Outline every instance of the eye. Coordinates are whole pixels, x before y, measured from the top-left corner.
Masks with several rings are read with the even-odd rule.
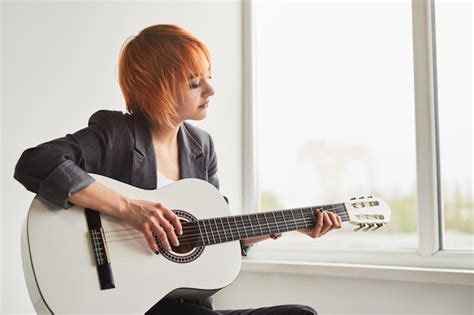
[[[190,87],[191,89],[195,89],[201,86],[201,80],[198,78],[194,78],[192,79],[191,79],[190,83]]]

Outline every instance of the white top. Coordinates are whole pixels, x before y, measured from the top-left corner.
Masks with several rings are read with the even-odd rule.
[[[157,188],[159,188],[165,186],[174,182],[176,181],[170,179],[166,177],[157,170]]]

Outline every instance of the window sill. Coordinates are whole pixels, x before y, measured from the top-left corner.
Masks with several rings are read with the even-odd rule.
[[[262,260],[258,259],[244,258],[241,271],[246,272],[272,273],[338,277],[342,277],[381,280],[417,282],[447,284],[467,285],[474,286],[474,270],[464,269],[425,268],[419,267],[410,267],[379,265],[356,264],[290,261]]]
[[[404,248],[391,248],[387,246],[392,244],[393,240],[383,238],[379,236],[381,243],[373,249],[369,248],[361,248],[361,244],[366,244],[357,239],[355,243],[350,243],[343,239],[329,235],[325,236],[325,240],[311,241],[313,240],[305,240],[303,235],[293,235],[289,234],[283,238],[276,241],[261,242],[253,246],[248,255],[250,259],[270,261],[287,261],[333,263],[366,265],[369,266],[375,265],[384,266],[425,268],[432,269],[463,270],[474,270],[474,252],[466,250],[443,250],[436,252],[431,255],[422,255],[414,248],[410,249],[408,245]],[[409,243],[414,247],[417,245]]]

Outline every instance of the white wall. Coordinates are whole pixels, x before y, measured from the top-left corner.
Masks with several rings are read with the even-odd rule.
[[[0,314],[33,312],[23,278],[19,246],[21,225],[33,196],[12,178],[14,166],[22,151],[27,148],[86,126],[88,118],[93,112],[102,108],[124,110],[124,104],[116,78],[118,57],[121,46],[128,36],[135,35],[146,26],[162,23],[178,24],[188,30],[206,43],[213,54],[213,83],[217,93],[211,100],[208,119],[200,125],[213,135],[219,160],[219,171],[223,193],[229,196],[233,209],[241,209],[241,102],[242,77],[241,4],[237,1],[188,1],[124,2],[61,3],[35,2],[6,2],[2,3],[2,103],[2,186],[2,270],[2,300]]]

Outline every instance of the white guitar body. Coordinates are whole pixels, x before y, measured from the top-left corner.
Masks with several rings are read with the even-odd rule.
[[[239,240],[204,247],[198,258],[185,263],[176,263],[163,256],[152,253],[144,237],[112,217],[101,215],[103,231],[124,231],[106,235],[110,265],[114,280],[115,288],[102,290],[99,281],[93,246],[90,237],[84,209],[76,207],[65,210],[48,202],[41,198],[36,197],[33,201],[22,231],[22,258],[25,277],[32,302],[38,313],[138,313],[142,314],[162,298],[168,296],[200,298],[209,296],[218,290],[230,284],[238,275],[241,264],[241,257]],[[185,179],[156,190],[144,190],[101,176],[93,175],[96,180],[132,198],[161,202],[171,209],[178,209],[191,212],[197,219],[226,216],[230,215],[230,211],[223,197],[212,185],[197,179]]]

